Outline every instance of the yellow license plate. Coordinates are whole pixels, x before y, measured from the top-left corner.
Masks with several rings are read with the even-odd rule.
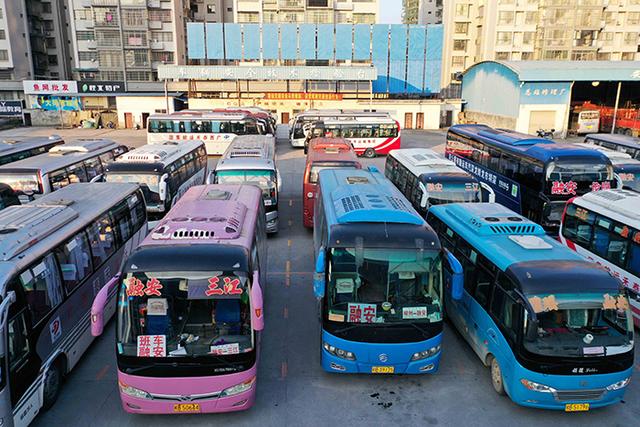
[[[394,372],[394,366],[373,366],[371,369],[371,373],[384,374],[393,374]]]
[[[576,412],[589,411],[590,407],[590,403],[576,403],[574,404],[566,404],[565,407],[565,411],[568,412]]]
[[[200,404],[194,403],[190,403],[188,404],[174,404],[174,412],[182,412],[180,413],[189,412],[200,412]]]

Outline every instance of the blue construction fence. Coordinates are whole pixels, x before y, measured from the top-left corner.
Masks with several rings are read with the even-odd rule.
[[[373,84],[373,93],[412,94],[431,94],[440,92],[443,33],[443,25],[329,24],[253,24],[187,23],[188,58],[192,60],[223,60],[227,61],[284,60],[328,61],[334,64],[338,61],[355,61],[360,64],[371,63],[377,68],[378,78]]]

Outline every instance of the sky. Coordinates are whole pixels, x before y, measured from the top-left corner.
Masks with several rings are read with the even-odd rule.
[[[380,23],[387,24],[398,24],[402,22],[401,16],[402,14],[402,0],[379,0],[379,4],[380,10],[379,14],[380,18]]]

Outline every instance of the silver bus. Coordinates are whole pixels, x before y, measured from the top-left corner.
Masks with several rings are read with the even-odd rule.
[[[125,153],[113,162],[106,165],[104,176],[106,182],[120,183],[125,182],[139,183],[145,198],[149,220],[159,220],[191,186],[204,184],[207,177],[207,155],[205,146],[202,141],[193,140],[184,142],[166,141],[161,144],[149,144]]]
[[[147,234],[146,213],[142,193],[137,184],[82,183],[72,185],[21,206],[12,206],[0,212],[0,354],[1,371],[0,384],[0,419],[3,425],[25,426],[31,422],[40,410],[50,408],[57,398],[64,376],[70,372],[93,340],[90,330],[90,313],[92,302],[98,291],[106,284],[111,284],[111,303],[106,312],[107,320],[115,311],[115,295],[123,262]]]
[[[20,139],[8,138],[0,141],[0,165],[2,165],[14,162],[48,152],[52,148],[65,142],[60,136],[54,135],[47,137],[36,137]]]
[[[239,151],[234,149],[233,145],[229,147],[218,163],[209,181],[216,184],[248,184],[257,186],[261,189],[266,213],[266,223],[267,233],[276,233],[278,229],[278,209],[279,191],[281,187],[281,179],[278,171],[273,153],[266,144],[261,147],[255,143],[250,156],[245,149],[243,155],[239,155]]]
[[[8,164],[0,166],[0,182],[11,186],[18,195],[23,203],[32,199],[64,187],[70,184],[81,182],[96,182],[102,179],[104,165],[112,161],[117,157],[127,151],[127,147],[107,139],[79,139],[71,142],[53,147],[49,152]]]

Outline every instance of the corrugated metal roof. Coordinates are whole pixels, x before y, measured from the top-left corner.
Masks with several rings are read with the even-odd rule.
[[[476,67],[481,67],[485,63],[498,63],[510,69],[517,74],[520,81],[561,81],[565,82],[578,81],[640,81],[640,61],[483,61],[468,68],[463,74]]]

